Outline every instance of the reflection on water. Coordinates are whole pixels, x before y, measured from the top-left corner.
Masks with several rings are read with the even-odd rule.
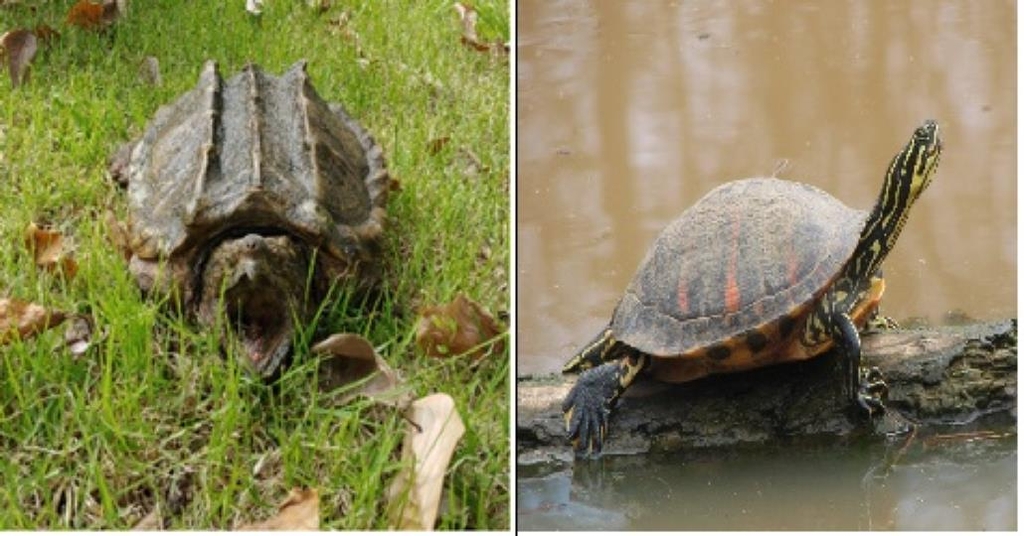
[[[567,356],[603,326],[650,242],[677,214],[715,186],[729,180],[772,173],[780,162],[788,162],[779,176],[817,185],[854,207],[868,209],[873,202],[890,159],[924,118],[935,118],[941,125],[946,147],[935,180],[914,209],[904,233],[885,266],[888,283],[883,309],[893,318],[926,317],[937,323],[954,308],[981,320],[1015,315],[1016,275],[1016,7],[1013,1],[767,1],[605,2],[590,0],[518,1],[518,137],[518,372],[555,372]]]
[[[518,467],[517,526],[523,530],[595,529],[608,530],[852,530],[875,529],[914,530],[1015,530],[1017,517],[1015,436],[998,440],[953,441],[912,444],[887,471],[881,460],[894,457],[899,446],[797,447],[676,454],[669,457],[607,457],[554,472],[549,467]]]

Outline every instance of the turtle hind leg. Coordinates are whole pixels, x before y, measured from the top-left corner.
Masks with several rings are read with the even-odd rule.
[[[620,359],[587,370],[581,374],[563,402],[562,408],[567,434],[573,445],[577,455],[600,453],[607,431],[610,414],[615,403],[621,395],[633,382],[638,374],[649,366],[650,356],[629,348]]]
[[[864,327],[864,332],[879,332],[890,331],[900,329],[899,323],[894,319],[888,316],[881,314],[877,308],[867,320]]]
[[[584,346],[562,367],[562,374],[568,373],[579,372],[603,365],[611,360],[613,353],[609,351],[614,347],[617,342],[613,335],[610,327],[606,327]]]

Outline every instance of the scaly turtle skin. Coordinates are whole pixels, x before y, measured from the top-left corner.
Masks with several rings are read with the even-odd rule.
[[[838,344],[847,360],[846,390],[852,401],[872,415],[884,411],[885,384],[877,370],[861,370],[859,331],[875,312],[884,288],[879,267],[900,234],[912,204],[927,187],[938,162],[942,147],[935,121],[926,121],[890,163],[877,203],[870,214],[849,208],[823,191],[808,185],[769,178],[740,180],[717,187],[672,222],[655,241],[615,309],[610,324],[565,365],[563,372],[583,371],[563,403],[567,431],[578,453],[600,453],[613,404],[638,375],[645,372],[662,381],[683,382],[713,374],[733,372],[818,356]]]
[[[369,134],[338,105],[327,104],[314,90],[302,61],[277,78],[250,64],[228,81],[221,78],[213,61],[206,63],[196,87],[157,112],[140,138],[119,151],[111,166],[112,176],[127,184],[129,205],[130,271],[146,293],[171,293],[174,303],[205,325],[219,325],[223,314],[242,342],[250,365],[263,376],[273,375],[290,350],[295,321],[308,322],[332,284],[348,282],[371,287],[378,277],[377,261],[389,181],[381,150]]]

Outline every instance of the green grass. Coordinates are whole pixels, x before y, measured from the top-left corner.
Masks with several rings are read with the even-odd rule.
[[[0,82],[0,271],[0,293],[62,310],[89,313],[96,319],[98,344],[77,360],[62,345],[62,328],[0,347],[0,528],[128,528],[159,503],[175,528],[225,528],[270,516],[292,486],[311,486],[320,490],[322,528],[386,528],[385,490],[401,466],[400,449],[405,423],[398,411],[362,400],[338,407],[316,389],[315,366],[302,359],[313,335],[303,334],[297,364],[272,386],[253,378],[222,350],[214,330],[203,330],[141,297],[109,238],[103,211],[126,215],[125,195],[106,178],[106,158],[119,144],[139,134],[156,109],[195,85],[202,63],[212,57],[229,76],[251,60],[277,75],[301,57],[323,98],[343,103],[383,144],[391,172],[402,184],[389,201],[383,297],[373,310],[348,307],[347,292],[325,306],[322,331],[352,331],[366,335],[418,396],[445,391],[454,397],[467,429],[449,467],[438,528],[509,528],[509,359],[506,351],[473,364],[466,356],[437,361],[420,355],[413,340],[417,305],[446,302],[462,291],[492,311],[509,311],[509,63],[463,47],[451,1],[340,2],[319,15],[299,1],[268,1],[259,24],[244,14],[243,1],[161,1],[132,2],[130,15],[105,34],[91,33],[62,24],[71,1],[24,2],[38,7],[0,7],[0,31],[47,22],[63,36],[35,58],[30,83],[12,91],[5,75]],[[72,239],[81,271],[69,283],[36,270],[21,243],[22,232],[31,221],[51,223]],[[478,30],[483,39],[509,39],[508,3],[484,0],[474,3],[481,14]],[[138,66],[147,55],[158,57],[164,84],[155,88],[138,81]],[[434,154],[427,146],[442,136],[451,141]],[[466,149],[483,165],[475,171],[466,164]],[[347,12],[346,32],[331,22]]]

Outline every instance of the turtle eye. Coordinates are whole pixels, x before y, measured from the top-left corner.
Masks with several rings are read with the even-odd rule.
[[[937,157],[941,150],[941,141],[938,135],[938,128],[935,120],[926,120],[923,124],[915,130],[914,137],[914,144],[924,146],[921,154],[922,166],[928,161]]]
[[[928,119],[916,129],[914,135],[915,139],[929,143],[935,140],[937,136],[937,123],[933,120]]]

